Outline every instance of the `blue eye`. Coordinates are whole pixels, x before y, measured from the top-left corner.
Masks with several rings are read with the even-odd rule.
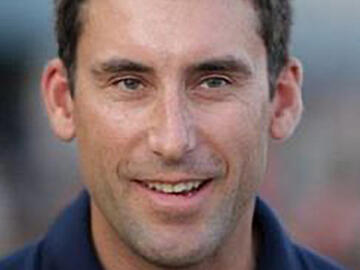
[[[125,91],[133,91],[142,89],[143,85],[140,80],[131,78],[126,78],[121,80],[120,80],[116,82],[117,87],[120,88]]]
[[[218,88],[223,87],[230,84],[230,82],[226,79],[219,77],[212,77],[214,78],[209,78],[202,81],[201,86],[205,88]]]

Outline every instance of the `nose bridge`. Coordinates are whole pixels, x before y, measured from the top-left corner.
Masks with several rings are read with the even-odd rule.
[[[179,90],[169,89],[162,92],[154,108],[152,123],[152,127],[149,136],[151,150],[158,155],[160,155],[165,159],[178,160],[189,151],[193,149],[195,142],[195,137],[191,115],[187,105],[186,96]]]

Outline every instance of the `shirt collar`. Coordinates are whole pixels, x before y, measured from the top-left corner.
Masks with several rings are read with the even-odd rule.
[[[264,201],[257,197],[254,218],[254,228],[260,233],[260,244],[259,253],[257,259],[257,270],[274,269],[279,270],[300,269],[299,263],[293,243],[274,212]]]
[[[44,269],[75,270],[83,269],[90,270],[102,270],[102,268],[96,254],[92,241],[90,225],[90,200],[87,192],[84,190],[71,206],[65,210],[55,223],[55,224],[49,232],[44,242],[43,250],[48,256],[44,257],[43,262],[46,266]]]

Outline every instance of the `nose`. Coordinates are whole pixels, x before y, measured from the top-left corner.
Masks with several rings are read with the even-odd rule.
[[[151,126],[149,134],[149,145],[153,153],[161,157],[165,161],[179,161],[188,153],[194,149],[196,144],[195,132],[191,114],[187,108],[185,100],[178,94],[171,93],[169,94],[164,94],[162,98],[155,104],[151,118]]]

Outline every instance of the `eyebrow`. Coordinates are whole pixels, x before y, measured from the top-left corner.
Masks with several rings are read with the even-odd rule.
[[[224,56],[226,57],[213,58],[197,63],[193,64],[186,68],[186,73],[190,74],[202,72],[227,72],[240,73],[246,77],[250,77],[253,73],[251,67],[244,60],[236,58],[232,56]],[[98,64],[95,64],[91,69],[92,73],[98,76],[106,74],[114,74],[124,72],[153,73],[156,73],[153,68],[138,62],[130,60],[123,58],[113,58]]]
[[[187,72],[191,74],[191,73],[202,72],[229,72],[240,73],[246,77],[250,77],[253,73],[252,69],[249,64],[247,64],[244,60],[236,58],[232,56],[227,56],[220,58],[212,58],[204,61],[200,63],[194,64],[187,68]]]
[[[119,58],[113,58],[99,64],[95,64],[91,69],[92,73],[96,75],[111,74],[119,73],[124,72],[128,72],[149,73],[153,73],[154,69],[153,68],[137,62],[131,60]]]

